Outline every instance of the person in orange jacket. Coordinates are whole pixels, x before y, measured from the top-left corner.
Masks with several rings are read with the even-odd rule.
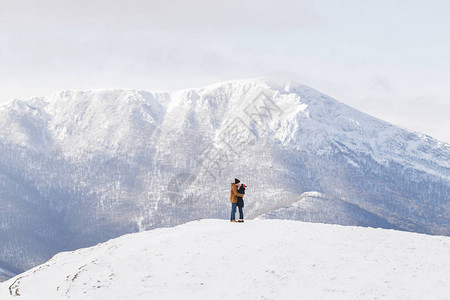
[[[243,194],[238,193],[238,185],[240,182],[240,180],[236,178],[235,177],[235,182],[231,184],[230,201],[232,206],[231,210],[231,214],[230,221],[235,223],[237,222],[235,219],[236,210],[237,202],[237,197],[242,197],[245,195]]]

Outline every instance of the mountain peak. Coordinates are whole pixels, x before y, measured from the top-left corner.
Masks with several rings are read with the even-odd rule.
[[[206,87],[172,92],[150,92],[130,90],[115,90],[68,92],[22,101],[16,101],[0,107],[0,177],[3,185],[0,191],[0,218],[4,243],[0,243],[0,268],[8,274],[23,271],[50,257],[56,252],[92,245],[129,232],[176,225],[200,217],[229,218],[228,182],[236,176],[249,186],[246,196],[245,212],[247,218],[272,217],[347,225],[375,226],[450,236],[450,146],[425,136],[402,129],[362,113],[326,95],[307,87],[282,81],[278,83],[264,79],[249,79],[218,84]],[[303,194],[314,190],[321,194]]]

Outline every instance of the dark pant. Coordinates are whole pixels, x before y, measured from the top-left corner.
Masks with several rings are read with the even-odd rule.
[[[242,197],[237,197],[237,206],[239,209],[239,213],[240,217],[239,218],[243,220],[244,219],[243,210],[244,205],[244,201]]]
[[[239,212],[239,219],[243,219],[242,220],[244,219],[243,210],[243,206],[241,205],[238,206]]]
[[[230,220],[235,220],[236,208],[237,204],[235,203],[230,203],[232,204],[231,215]]]

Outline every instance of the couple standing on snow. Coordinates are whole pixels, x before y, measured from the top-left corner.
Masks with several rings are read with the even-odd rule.
[[[244,204],[243,198],[245,193],[245,188],[246,188],[245,184],[241,184],[239,179],[235,178],[235,182],[231,184],[230,201],[232,206],[231,210],[231,214],[230,221],[235,223],[238,222],[244,222],[243,210]],[[239,209],[239,220],[237,221],[235,220],[236,208],[237,206]]]

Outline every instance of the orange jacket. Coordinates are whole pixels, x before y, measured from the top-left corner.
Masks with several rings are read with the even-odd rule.
[[[241,194],[237,192],[237,187],[235,183],[231,183],[230,201],[232,203],[237,203],[237,198],[235,197],[244,197],[244,194]]]

